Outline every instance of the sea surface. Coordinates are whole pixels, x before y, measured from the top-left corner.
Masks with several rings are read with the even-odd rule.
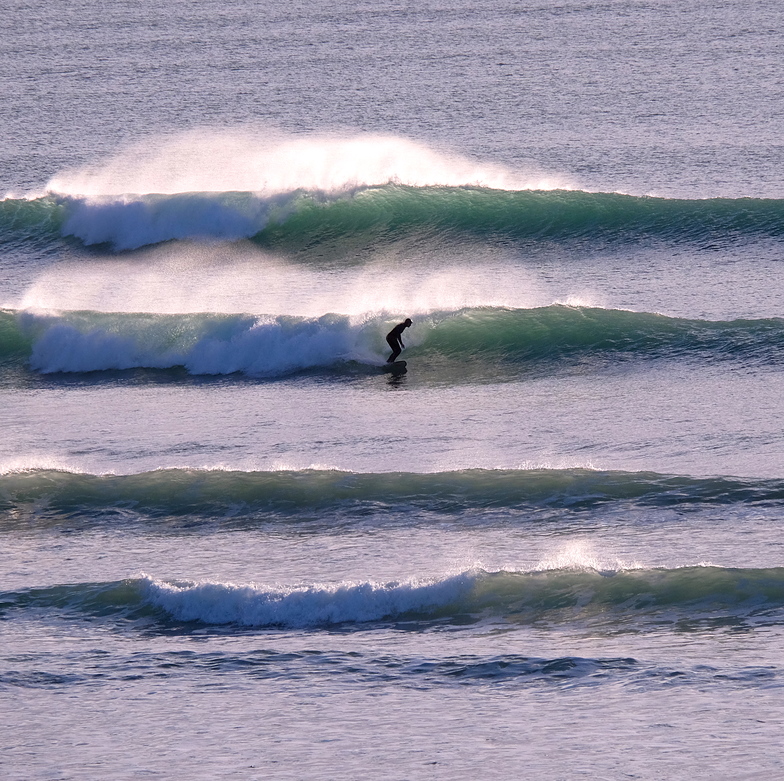
[[[557,779],[775,779],[784,776],[784,140],[784,8],[772,0],[448,0],[331,2],[4,0],[0,14],[0,719],[0,775],[7,781]],[[405,318],[405,373],[386,373],[386,332]]]

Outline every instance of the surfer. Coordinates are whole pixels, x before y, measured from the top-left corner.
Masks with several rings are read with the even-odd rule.
[[[393,363],[397,358],[404,347],[401,336],[403,331],[407,328],[412,325],[412,320],[408,318],[403,322],[398,324],[387,334],[386,339],[393,352],[388,359],[386,363]]]

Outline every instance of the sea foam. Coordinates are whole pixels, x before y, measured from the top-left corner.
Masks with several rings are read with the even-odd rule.
[[[147,577],[144,581],[145,598],[152,604],[163,609],[178,620],[203,622],[210,624],[233,624],[245,626],[270,626],[303,627],[351,622],[367,622],[425,612],[432,617],[433,611],[457,601],[470,590],[474,582],[474,576],[468,572],[431,582],[415,581],[383,584],[370,582],[276,588],[253,585],[240,585],[212,582],[173,584]]]
[[[165,369],[180,366],[195,375],[215,375],[241,372],[255,376],[277,376],[302,369],[331,365],[350,360],[380,363],[383,359],[380,349],[381,337],[378,324],[356,323],[346,316],[328,315],[315,319],[280,317],[218,316],[129,316],[94,313],[54,316],[25,313],[22,319],[26,329],[36,335],[30,358],[31,367],[43,373],[64,372],[83,372],[137,368]]]

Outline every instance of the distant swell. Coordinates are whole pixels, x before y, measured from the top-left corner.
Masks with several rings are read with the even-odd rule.
[[[577,620],[611,624],[616,631],[625,627],[638,631],[683,619],[694,624],[722,619],[720,626],[780,624],[784,618],[784,569],[739,569],[703,566],[603,571],[585,568],[541,570],[524,572],[471,570],[440,578],[382,583],[368,581],[286,586],[213,582],[169,582],[150,577],[114,583],[61,586],[0,594],[0,610],[6,616],[12,611],[33,609],[88,614],[100,619],[114,614],[149,619],[157,610],[160,621],[261,628],[311,628],[380,622],[464,622],[493,618],[517,623],[530,622],[564,624]]]
[[[84,312],[41,314],[0,310],[0,363],[26,360],[32,369],[42,373],[183,368],[192,375],[222,375],[238,373],[256,377],[276,377],[307,370],[336,371],[383,364],[389,352],[383,337],[397,318],[385,316],[350,317],[331,313],[318,318],[211,314],[173,315]],[[777,318],[723,321],[674,318],[648,313],[556,305],[533,309],[479,308],[427,313],[415,317],[404,357],[425,376],[448,378],[453,368],[463,368],[461,375],[490,378],[542,365],[551,370],[579,363],[588,356],[608,361],[636,359],[683,359],[705,363],[732,360],[748,365],[776,365],[784,361],[784,320]]]
[[[273,471],[246,472],[217,470],[169,469],[130,475],[96,475],[40,469],[8,472],[0,476],[0,510],[3,514],[2,529],[111,523],[114,519],[124,526],[136,519],[162,527],[166,519],[181,519],[189,524],[202,523],[221,524],[228,528],[268,521],[306,523],[309,518],[366,519],[371,511],[381,524],[392,522],[384,513],[394,512],[408,518],[470,513],[477,518],[485,511],[518,510],[532,514],[551,510],[587,511],[607,504],[620,507],[759,506],[784,506],[784,481],[717,477],[700,478],[652,473],[571,469],[492,470],[474,469],[433,473],[356,473],[333,470]],[[508,522],[526,523],[526,517],[514,516]]]
[[[516,242],[577,240],[597,242],[707,242],[784,236],[784,199],[672,199],[566,190],[498,190],[472,186],[415,186],[389,184],[334,192],[298,190],[270,195],[248,192],[196,192],[165,194],[136,194],[86,197],[53,193],[35,200],[6,199],[0,203],[0,241],[50,240],[56,232],[75,237],[87,245],[105,244],[122,251],[171,240],[198,239],[225,241],[249,238],[282,251],[297,251],[327,242],[338,245],[377,244],[412,236],[496,238]]]

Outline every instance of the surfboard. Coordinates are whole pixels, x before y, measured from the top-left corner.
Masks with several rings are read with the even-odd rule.
[[[390,373],[401,374],[407,372],[407,362],[403,360],[399,360],[392,363],[387,363],[382,367],[382,371]]]

